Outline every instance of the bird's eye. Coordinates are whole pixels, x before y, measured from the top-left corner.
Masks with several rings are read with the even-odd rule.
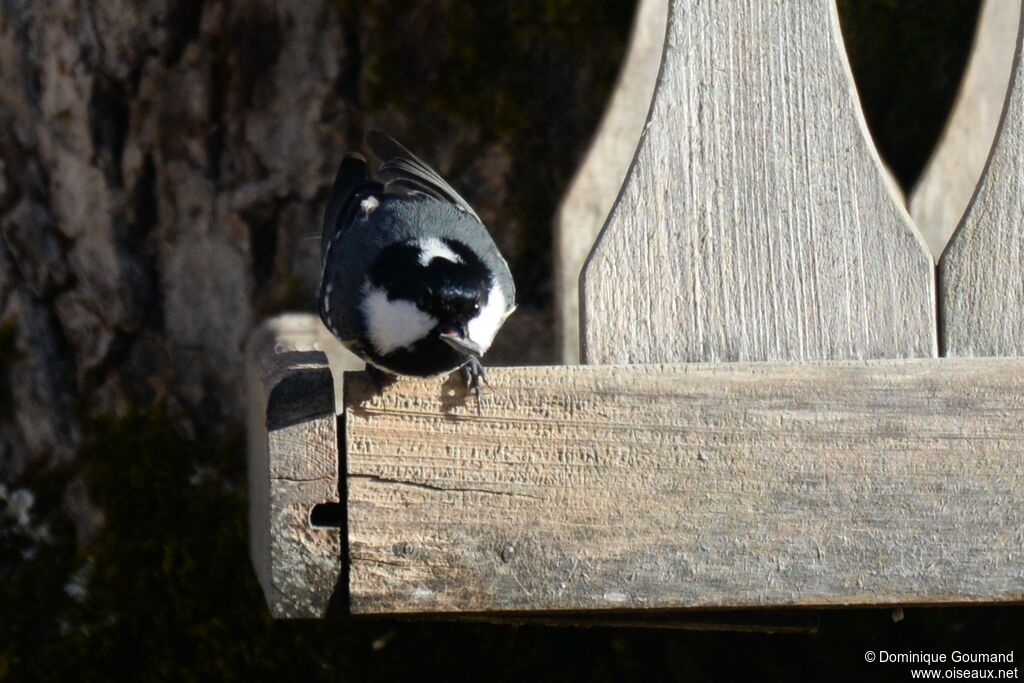
[[[481,306],[479,302],[474,302],[472,308],[473,313],[478,313],[480,310]]]

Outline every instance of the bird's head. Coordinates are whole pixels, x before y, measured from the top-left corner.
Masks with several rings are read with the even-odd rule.
[[[479,357],[487,350],[508,313],[505,297],[492,272],[470,248],[456,240],[431,237],[392,245],[384,249],[370,270],[364,291],[363,309],[369,339],[379,353],[385,355],[399,348],[407,348],[433,334],[464,355]]]

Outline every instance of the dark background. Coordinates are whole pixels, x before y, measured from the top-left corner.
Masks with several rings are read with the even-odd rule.
[[[240,366],[244,336],[260,318],[285,310],[312,310],[319,215],[337,162],[373,126],[389,131],[448,175],[491,227],[519,283],[522,311],[495,351],[506,363],[554,363],[551,300],[551,222],[555,208],[596,126],[622,57],[633,11],[632,2],[541,0],[374,2],[330,0],[284,3],[186,0],[63,4],[8,0],[0,7],[0,639],[0,680],[321,680],[441,677],[448,679],[909,680],[908,666],[863,663],[864,650],[1003,651],[1024,646],[1021,608],[913,608],[896,624],[889,609],[822,611],[816,636],[597,628],[585,629],[365,621],[278,624],[269,620],[247,558]],[[840,7],[850,58],[876,145],[905,190],[913,186],[942,128],[966,60],[979,7],[963,0],[842,0]]]

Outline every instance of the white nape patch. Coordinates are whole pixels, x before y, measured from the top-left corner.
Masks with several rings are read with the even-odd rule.
[[[424,267],[428,266],[433,259],[440,258],[455,263],[463,263],[463,259],[438,238],[428,238],[416,242],[420,251],[419,262]]]
[[[380,203],[377,197],[371,195],[367,197],[360,202],[360,207],[364,214],[369,215],[379,207]]]
[[[503,290],[497,282],[493,282],[488,295],[487,301],[478,314],[468,322],[467,329],[469,338],[485,351],[489,348],[497,332],[508,316]]]
[[[438,321],[428,314],[418,309],[413,302],[401,299],[389,300],[384,290],[373,286],[367,281],[363,289],[364,296],[361,308],[365,318],[369,340],[378,353],[384,355],[401,348],[410,346],[426,336],[436,326]]]
[[[377,209],[379,207],[380,203],[377,197],[371,195],[362,200],[360,204],[360,207],[363,213],[367,216]]]

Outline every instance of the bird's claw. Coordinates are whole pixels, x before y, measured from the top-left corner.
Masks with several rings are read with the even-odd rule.
[[[366,374],[373,384],[377,394],[381,394],[384,390],[394,379],[386,373],[375,366],[367,363],[365,369]]]
[[[479,358],[473,356],[461,369],[467,395],[471,390],[475,393],[478,415],[481,414],[481,398],[482,394],[481,381],[490,388],[490,386],[485,369]]]

